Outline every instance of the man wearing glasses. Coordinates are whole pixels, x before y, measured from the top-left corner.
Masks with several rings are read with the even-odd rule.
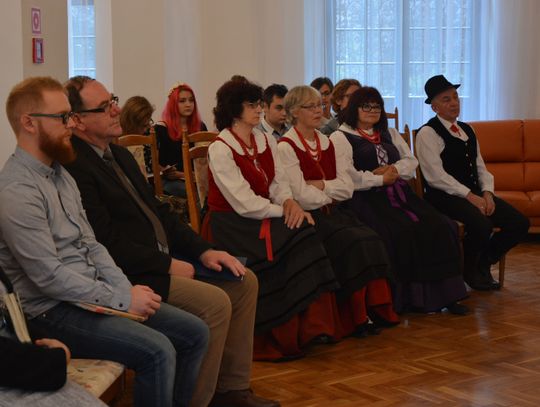
[[[0,264],[19,293],[31,328],[49,337],[59,339],[71,349],[74,357],[104,359],[120,362],[135,371],[135,406],[153,406],[188,405],[208,342],[208,328],[198,317],[161,302],[161,297],[146,285],[132,285],[102,245],[97,242],[86,217],[75,181],[61,165],[73,160],[75,156],[70,140],[76,121],[62,85],[51,77],[28,78],[14,87],[7,99],[6,112],[17,139],[17,147],[0,174]],[[145,318],[144,324],[117,316],[106,316],[77,307],[76,303],[89,303],[139,315]],[[104,109],[110,109],[111,104],[105,104]]]
[[[192,313],[205,321],[210,329],[210,340],[207,354],[203,362],[191,405],[196,406],[264,406],[278,406],[279,403],[257,397],[249,390],[250,382],[254,323],[258,286],[256,277],[235,258],[225,252],[216,250],[171,212],[169,205],[157,200],[133,157],[126,149],[111,142],[123,133],[119,122],[120,110],[115,97],[99,82],[88,77],[81,76],[72,78],[64,85],[73,110],[76,114],[76,122],[72,142],[78,158],[67,167],[79,186],[86,213],[99,241],[107,248],[115,261],[134,284],[147,284],[159,294],[165,302]],[[210,284],[194,279],[195,270],[202,267],[215,271],[216,279]],[[223,280],[221,274],[228,276],[242,281]]]

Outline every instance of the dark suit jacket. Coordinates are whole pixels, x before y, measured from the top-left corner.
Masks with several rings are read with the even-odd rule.
[[[168,296],[170,281],[168,272],[171,261],[170,255],[158,251],[157,241],[152,225],[128,192],[123,186],[115,173],[93,149],[90,145],[74,135],[71,140],[78,157],[73,163],[65,166],[77,182],[88,218],[98,241],[106,247],[116,263],[124,272],[133,284],[144,284],[149,286],[166,300]],[[169,205],[159,202],[130,152],[121,146],[111,144],[111,150],[117,162],[145,202],[158,216],[167,234],[170,252],[196,258],[212,246],[181,221],[179,216],[171,212]]]

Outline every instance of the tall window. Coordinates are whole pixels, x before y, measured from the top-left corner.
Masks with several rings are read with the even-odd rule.
[[[95,23],[94,0],[68,0],[69,60],[69,77],[77,75],[86,75],[95,78],[96,70],[96,52],[95,29]]]
[[[387,111],[393,110],[395,106],[399,107],[401,124],[406,122],[415,127],[422,125],[433,113],[425,103],[424,83],[430,76],[443,73],[451,82],[463,84],[459,90],[463,103],[463,111],[467,116],[472,82],[471,65],[473,4],[472,0],[329,0],[330,29],[329,35],[330,49],[327,67],[330,75],[337,81],[343,78],[356,78],[364,85],[377,87],[384,98]]]

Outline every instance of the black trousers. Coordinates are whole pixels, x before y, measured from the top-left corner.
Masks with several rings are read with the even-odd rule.
[[[440,211],[453,219],[460,221],[465,225],[464,253],[466,264],[468,259],[473,259],[478,266],[494,264],[507,252],[521,241],[527,234],[530,222],[524,215],[502,199],[494,196],[495,210],[491,216],[485,216],[472,204],[465,198],[454,196],[438,190],[426,194],[425,198]],[[499,228],[499,232],[493,233],[493,227]]]

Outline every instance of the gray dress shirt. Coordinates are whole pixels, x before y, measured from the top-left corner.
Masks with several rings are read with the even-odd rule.
[[[116,265],[104,246],[98,243],[86,217],[75,181],[58,162],[49,167],[17,146],[14,154],[8,159],[0,174],[0,265],[9,277],[20,296],[23,308],[30,318],[37,316],[61,302],[88,302],[127,311],[131,301],[131,284],[121,270]]]

